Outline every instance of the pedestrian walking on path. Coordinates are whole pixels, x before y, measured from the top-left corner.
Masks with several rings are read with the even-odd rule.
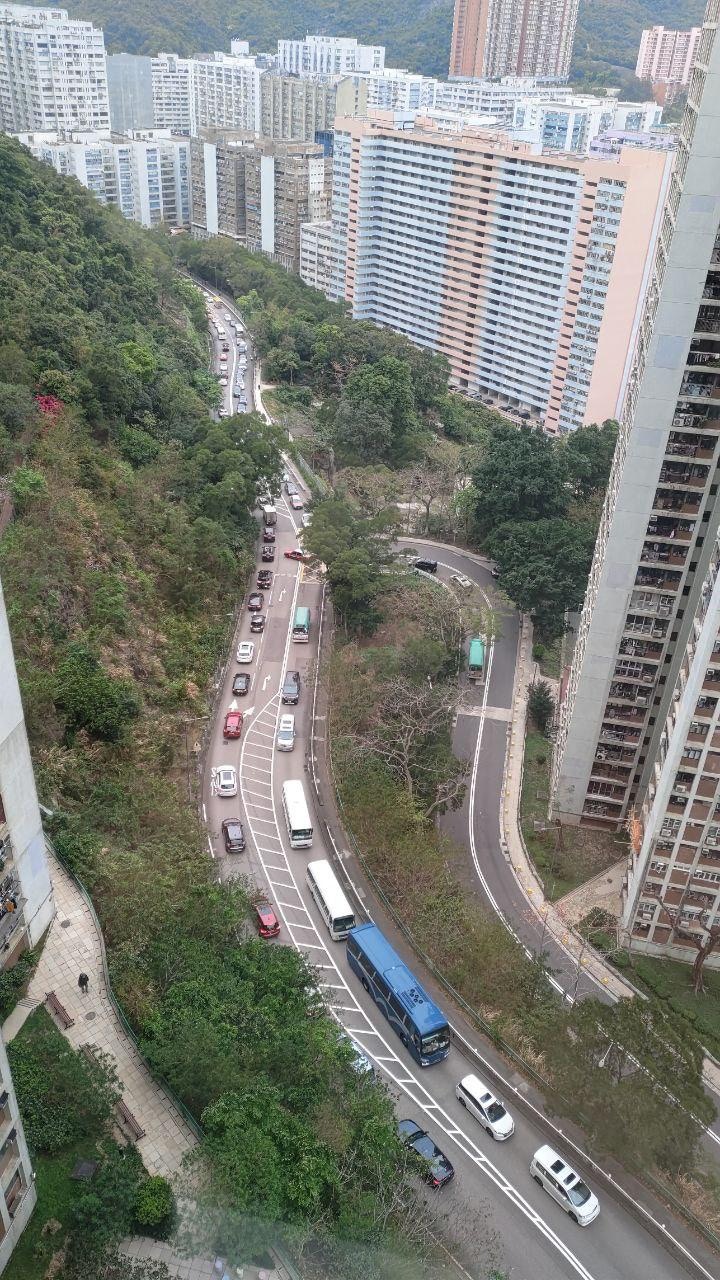
[[[89,987],[89,978],[87,974],[83,972],[81,972],[78,978],[78,987],[83,995],[87,995]]]

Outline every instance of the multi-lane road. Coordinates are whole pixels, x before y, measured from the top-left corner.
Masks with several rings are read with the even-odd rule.
[[[315,813],[313,850],[291,851],[279,801],[283,780],[301,778],[313,813],[312,736],[321,743],[326,725],[316,712],[314,679],[323,614],[323,585],[318,575],[283,554],[298,543],[299,516],[280,498],[276,536],[273,584],[265,594],[266,625],[262,634],[251,634],[246,610],[241,616],[218,697],[207,750],[202,799],[210,851],[221,877],[249,876],[270,900],[282,925],[279,941],[296,946],[316,969],[320,986],[333,1013],[369,1057],[397,1100],[397,1115],[419,1120],[455,1164],[457,1178],[431,1202],[437,1209],[439,1230],[472,1280],[483,1280],[493,1265],[517,1280],[558,1280],[563,1277],[591,1280],[675,1280],[687,1274],[713,1277],[717,1263],[677,1225],[672,1231],[701,1267],[670,1252],[601,1179],[590,1180],[601,1201],[601,1216],[586,1230],[576,1227],[531,1179],[528,1167],[532,1152],[548,1139],[545,1125],[509,1100],[518,1078],[508,1077],[506,1095],[517,1125],[511,1141],[497,1145],[458,1104],[454,1085],[471,1068],[455,1047],[446,1061],[424,1071],[416,1066],[347,965],[344,942],[332,942],[305,884],[305,867],[311,858],[330,857],[357,883],[361,874],[332,843],[321,813]],[[486,685],[469,692],[457,728],[460,752],[483,762],[476,771],[472,807],[453,816],[457,836],[467,846],[471,811],[474,854],[490,893],[505,892],[502,881],[492,879],[490,848],[498,841],[498,808],[517,645],[517,619],[509,613],[502,622],[502,639],[492,648]],[[490,590],[490,574],[474,559],[438,547],[439,576],[458,570]],[[228,816],[242,819],[248,846],[243,854],[226,855],[220,825]],[[281,710],[294,711],[298,736],[293,752],[277,753],[274,740]],[[215,794],[214,771],[220,764],[232,764],[238,772],[238,795],[228,799]],[[288,668],[300,670],[302,685],[298,707],[282,708],[279,689]],[[313,613],[310,644],[298,644],[291,637],[295,606],[308,605]],[[245,714],[241,740],[225,742],[222,730],[228,708]],[[236,644],[243,639],[255,640],[254,660],[245,667],[234,662]],[[247,696],[232,698],[232,677],[243,670],[252,676]],[[364,886],[358,885],[366,910],[384,925]],[[504,1070],[498,1055],[491,1055],[495,1069]],[[246,383],[258,388],[256,370]],[[560,1136],[555,1145],[570,1155]],[[477,1050],[490,1054],[478,1037]]]

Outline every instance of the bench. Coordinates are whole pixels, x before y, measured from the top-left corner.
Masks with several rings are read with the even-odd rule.
[[[74,1018],[70,1016],[54,991],[50,991],[45,993],[45,1002],[49,1009],[58,1019],[66,1031],[74,1025]]]
[[[133,1139],[137,1141],[145,1136],[145,1132],[123,1100],[120,1100],[117,1104],[116,1109],[117,1115],[121,1125],[127,1129]]]

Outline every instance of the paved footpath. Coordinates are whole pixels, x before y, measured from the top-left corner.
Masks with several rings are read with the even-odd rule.
[[[113,1059],[123,1090],[123,1100],[146,1134],[136,1145],[149,1172],[171,1178],[179,1171],[183,1157],[197,1142],[195,1134],[160,1084],[155,1081],[119,1019],[109,998],[104,975],[99,932],[89,908],[72,879],[53,857],[48,855],[57,911],[27,993],[2,1026],[5,1042],[12,1040],[31,1012],[42,1003],[47,992],[53,991],[75,1022],[64,1034],[76,1050],[87,1042],[105,1052]],[[90,980],[88,995],[83,996],[78,987],[79,972],[85,972]]]

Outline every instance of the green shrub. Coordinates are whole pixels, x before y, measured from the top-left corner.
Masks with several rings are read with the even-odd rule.
[[[10,490],[16,513],[21,514],[36,499],[44,497],[47,492],[47,485],[44,475],[31,467],[19,466],[11,473],[10,482]]]
[[[129,681],[113,678],[107,675],[97,658],[85,644],[78,642],[70,646],[58,668],[56,681],[55,704],[66,716],[66,730],[70,733],[79,729],[85,729],[94,737],[115,743],[122,737],[127,724],[139,714],[140,704],[135,690]]]
[[[13,1078],[29,1146],[35,1152],[58,1153],[82,1138],[97,1138],[110,1132],[114,1107],[120,1094],[114,1070],[105,1054],[89,1060],[70,1046],[51,1021],[44,1009],[38,1009],[8,1047]]]
[[[149,1234],[157,1238],[167,1238],[172,1226],[175,1208],[173,1192],[168,1181],[163,1176],[154,1176],[146,1179],[139,1185],[135,1205],[135,1217],[143,1234]]]
[[[144,1170],[140,1158],[134,1148],[122,1148],[112,1145],[87,1190],[77,1201],[72,1212],[72,1226],[75,1237],[74,1249],[100,1251],[131,1232],[135,1222],[135,1208]]]
[[[28,979],[35,964],[35,957],[32,951],[28,951],[21,955],[12,968],[0,971],[0,1020],[4,1020],[14,1009],[22,989]]]

